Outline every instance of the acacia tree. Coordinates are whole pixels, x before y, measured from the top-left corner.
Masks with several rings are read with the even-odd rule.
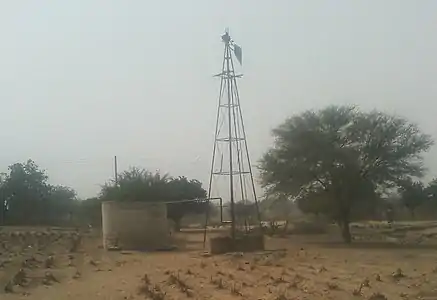
[[[171,177],[167,174],[162,175],[158,172],[154,173],[138,168],[133,168],[118,175],[118,184],[112,181],[102,187],[100,196],[103,201],[107,200],[120,201],[135,201],[154,202],[158,201],[167,202],[167,214],[168,218],[174,221],[176,230],[180,230],[180,223],[183,217],[188,213],[200,213],[205,211],[208,206],[205,200],[206,196],[206,192],[199,181],[194,179],[190,180],[185,177],[179,177],[175,178]],[[197,200],[199,201],[184,201],[187,200]]]
[[[71,219],[73,212],[79,203],[78,203],[77,199],[77,195],[75,190],[69,187],[61,185],[57,185],[55,186],[50,186],[49,196],[47,200],[46,217],[51,222],[57,222],[60,217],[67,217],[67,216]]]
[[[291,219],[291,215],[296,212],[296,205],[284,194],[277,193],[275,194],[267,194],[265,199],[260,203],[263,212],[268,216],[267,218],[271,220],[270,222],[270,226],[273,230],[277,228],[277,221],[285,221],[283,229],[284,234],[287,232],[289,223]]]
[[[401,201],[404,206],[408,209],[412,217],[414,218],[416,209],[423,204],[428,200],[428,194],[427,190],[422,182],[416,181],[407,181],[400,186],[399,190],[401,197]]]
[[[100,197],[104,200],[136,202],[134,201],[146,201],[151,202],[156,201],[168,195],[166,188],[171,178],[168,174],[160,174],[159,172],[153,173],[141,168],[133,167],[126,171],[125,171],[118,175],[117,185],[114,179],[102,186]]]
[[[6,196],[4,192],[4,186],[6,178],[7,175],[3,173],[0,173],[0,226],[4,224],[5,220],[6,211],[7,205],[5,197]]]
[[[75,212],[77,220],[81,223],[86,224],[90,224],[90,225],[98,227],[102,225],[102,211],[101,207],[103,199],[96,197],[92,197],[76,202]]]
[[[421,133],[418,127],[402,118],[375,111],[369,112],[361,112],[354,107],[342,106],[331,106],[318,111],[308,111],[290,118],[273,131],[276,143],[262,158],[260,166],[263,185],[270,191],[284,193],[296,199],[304,211],[313,210],[331,217],[340,226],[343,238],[346,242],[352,242],[349,225],[355,213],[374,209],[379,198],[378,193],[389,187],[395,187],[412,177],[421,177],[424,172],[421,154],[429,149],[433,143],[429,135]]]
[[[234,208],[235,220],[238,225],[243,226],[247,226],[255,223],[257,219],[257,208],[255,203],[251,201],[245,201],[241,200],[234,203]],[[230,206],[228,210],[230,215],[232,214],[232,213]]]
[[[64,186],[53,186],[48,183],[48,177],[45,171],[41,169],[34,161],[30,160],[23,163],[16,163],[9,166],[8,172],[2,175],[0,181],[0,210],[0,220],[9,224],[17,224],[21,225],[32,224],[47,224],[66,215],[73,204],[76,194],[74,190]]]
[[[45,212],[45,201],[49,197],[50,188],[48,181],[48,177],[44,171],[40,169],[38,165],[33,160],[29,160],[24,163],[16,163],[10,166],[3,182],[1,190],[5,205],[7,209],[5,217],[9,223],[26,224],[42,222],[43,216]]]
[[[430,182],[426,188],[426,192],[428,196],[428,197],[431,201],[436,202],[437,200],[437,177]]]
[[[424,189],[424,191],[426,199],[424,203],[423,204],[424,208],[430,213],[435,213],[437,210],[437,178],[435,178],[429,182]]]
[[[184,176],[171,179],[168,184],[168,190],[169,194],[168,199],[174,202],[167,206],[168,217],[175,223],[175,230],[179,232],[181,225],[181,221],[184,216],[189,213],[196,214],[204,213],[208,208],[208,204],[205,200],[207,196],[206,190],[202,188],[202,183],[195,179],[190,180]],[[195,200],[193,201],[189,201],[185,202],[185,200]]]

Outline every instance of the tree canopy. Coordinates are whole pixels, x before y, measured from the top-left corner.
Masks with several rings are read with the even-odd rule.
[[[304,211],[316,211],[327,215],[335,220],[342,229],[343,237],[347,243],[351,241],[349,226],[354,211],[372,209],[377,201],[379,193],[388,188],[394,188],[413,177],[420,178],[425,172],[421,154],[428,150],[433,143],[430,136],[422,133],[417,126],[400,117],[389,115],[378,111],[362,112],[355,107],[343,106],[331,106],[318,111],[308,111],[289,118],[273,131],[275,141],[274,146],[262,157],[260,167],[263,186],[271,192],[280,192],[295,198]]]
[[[428,196],[431,201],[437,202],[437,177],[430,182],[426,188],[426,192]]]
[[[6,222],[12,224],[49,224],[70,212],[76,198],[76,192],[70,188],[62,186],[53,186],[48,183],[48,177],[45,171],[40,169],[38,165],[31,159],[23,163],[16,163],[9,166],[8,173],[2,174],[0,182],[0,193],[1,197],[0,204],[0,223]]]
[[[427,190],[422,182],[418,181],[411,181],[411,180],[402,184],[399,188],[401,199],[402,204],[408,209],[413,217],[416,209],[423,204],[428,200],[428,194]]]

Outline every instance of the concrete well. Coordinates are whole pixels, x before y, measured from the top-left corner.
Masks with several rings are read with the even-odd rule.
[[[103,245],[105,249],[118,248],[125,250],[155,250],[168,248],[171,242],[170,237],[169,226],[167,218],[167,210],[165,204],[140,202],[121,202],[110,201],[102,203],[102,219]]]

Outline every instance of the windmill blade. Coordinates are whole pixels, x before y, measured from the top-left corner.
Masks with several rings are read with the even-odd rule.
[[[241,66],[242,64],[242,48],[239,46],[235,44],[234,45],[234,53],[237,59],[240,64]]]

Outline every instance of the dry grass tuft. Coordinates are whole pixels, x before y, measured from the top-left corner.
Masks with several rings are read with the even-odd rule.
[[[392,278],[396,280],[399,280],[405,277],[406,277],[402,270],[399,268],[394,272],[392,274]]]
[[[223,279],[221,277],[217,278],[213,278],[211,275],[210,282],[218,289],[224,289],[225,287],[225,285]]]
[[[162,290],[160,286],[156,284],[152,285],[150,280],[147,274],[145,274],[141,281],[141,283],[138,289],[139,294],[144,295],[148,298],[152,299],[153,300],[164,300],[166,295],[166,293]]]
[[[373,294],[367,299],[370,300],[388,300],[388,298],[383,294],[378,292]]]
[[[327,285],[328,289],[331,290],[338,290],[340,289],[338,285],[339,284],[337,284],[333,282],[328,282]]]
[[[175,275],[176,274],[171,274],[168,279],[168,282],[173,285],[177,286],[180,290],[182,292],[188,297],[192,297],[193,295],[192,289],[185,281],[185,280],[180,277],[179,274]]]
[[[231,285],[231,289],[230,290],[232,295],[240,296],[244,296],[243,295],[240,290],[240,288],[238,288],[236,283],[234,283]]]

